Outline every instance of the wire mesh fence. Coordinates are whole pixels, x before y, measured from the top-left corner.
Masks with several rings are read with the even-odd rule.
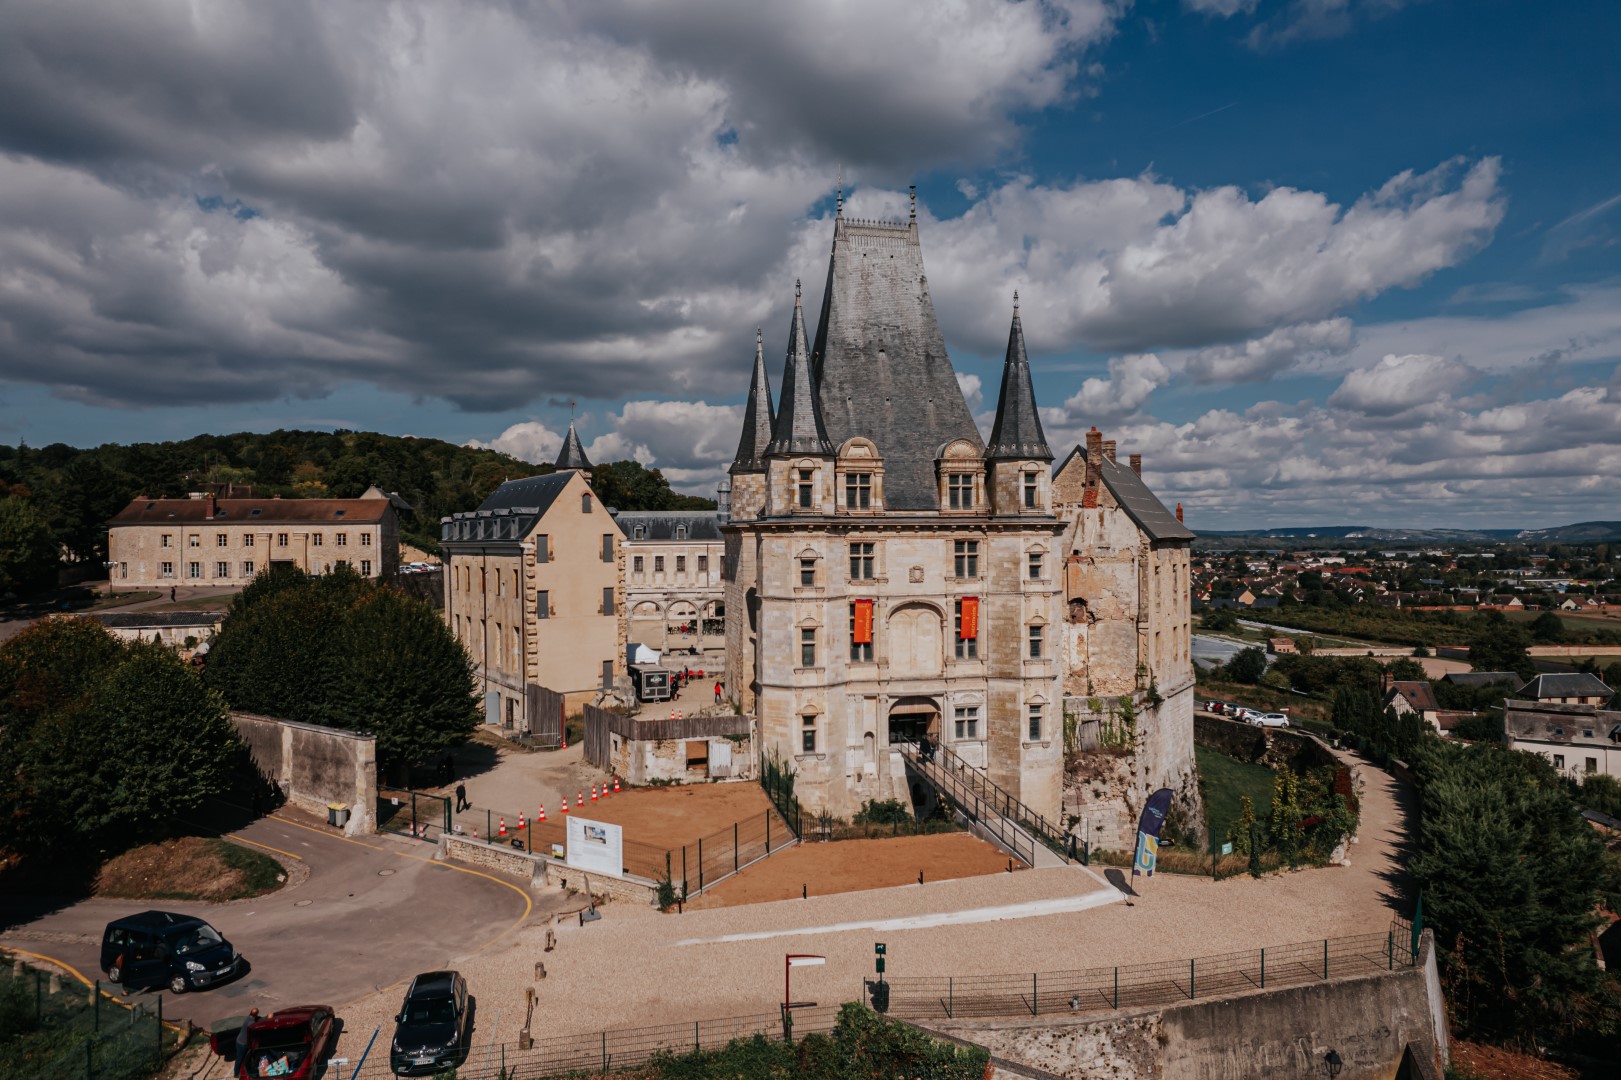
[[[670,852],[669,880],[687,896],[694,896],[753,863],[797,841],[773,807],[750,819],[734,823],[730,829],[723,829]]]
[[[793,1010],[792,1031],[786,1033],[780,1012],[574,1035],[536,1038],[527,1049],[514,1042],[474,1047],[456,1070],[457,1080],[528,1080],[579,1075],[594,1075],[641,1065],[660,1054],[682,1054],[698,1050],[719,1050],[735,1039],[757,1035],[777,1039],[831,1031],[838,1017],[838,1005]],[[379,1037],[376,1048],[356,1072],[345,1074],[352,1080],[383,1080],[392,1076],[386,1042]]]
[[[156,1074],[183,1043],[180,1034],[162,1021],[162,995],[156,997],[152,1006],[129,1007],[102,994],[99,983],[89,987],[64,977],[56,994],[49,991],[52,976],[43,971],[24,967],[20,976],[9,962],[0,972],[0,1070],[0,1076],[37,1078],[41,1080],[140,1080]]]
[[[1412,966],[1417,960],[1409,939],[1394,926],[1388,933],[1334,938],[1175,961],[1074,970],[991,975],[900,977],[890,978],[890,1015],[912,1019],[1007,1016],[1080,1013],[1173,1003],[1229,993],[1295,985]]]

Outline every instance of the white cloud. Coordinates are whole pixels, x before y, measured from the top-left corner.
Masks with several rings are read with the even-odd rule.
[[[1376,416],[1393,416],[1431,403],[1442,397],[1452,397],[1472,383],[1478,373],[1461,361],[1437,356],[1411,354],[1402,356],[1386,355],[1375,365],[1350,372],[1328,400],[1330,405],[1359,411]]]
[[[956,373],[956,378],[971,414],[978,414],[985,408],[985,400],[981,379],[979,375],[971,373],[964,373],[960,371]]]
[[[534,464],[550,464],[555,462],[563,441],[563,435],[536,421],[514,423],[489,441],[472,439],[467,442],[468,446],[495,450]]]
[[[1151,353],[1113,357],[1108,362],[1109,377],[1105,379],[1095,377],[1086,379],[1078,391],[1063,403],[1064,415],[1081,421],[1096,422],[1133,415],[1140,410],[1154,390],[1168,383],[1171,377],[1170,369],[1155,355]]]
[[[1265,381],[1289,368],[1307,356],[1336,354],[1344,351],[1352,342],[1353,330],[1351,319],[1341,317],[1312,323],[1283,327],[1238,345],[1214,346],[1191,353],[1183,359],[1185,368],[1199,383],[1236,383]]]
[[[1183,6],[1188,10],[1219,17],[1230,17],[1240,13],[1254,12],[1259,0],[1183,0]]]

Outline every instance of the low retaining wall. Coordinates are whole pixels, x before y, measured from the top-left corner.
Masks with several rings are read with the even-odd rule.
[[[468,864],[527,881],[531,888],[554,886],[585,891],[587,872],[546,856],[536,855],[507,846],[452,834],[441,834],[438,845],[438,858]],[[588,878],[592,894],[609,896],[631,902],[651,905],[657,903],[657,883],[635,876],[615,877],[593,873]]]
[[[1281,728],[1265,728],[1238,721],[1202,714],[1195,714],[1195,742],[1241,761],[1263,764],[1271,768],[1287,767],[1296,772],[1340,764],[1331,751],[1310,735]]]
[[[235,711],[229,714],[261,775],[279,786],[287,801],[325,819],[330,803],[343,803],[351,809],[345,835],[376,833],[377,775],[375,736]]]

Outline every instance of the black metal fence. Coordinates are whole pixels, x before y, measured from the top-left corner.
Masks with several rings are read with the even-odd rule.
[[[57,993],[50,993],[51,974],[27,967],[18,975],[8,957],[0,977],[0,1076],[57,1080],[144,1080],[156,1073],[185,1042],[178,1030],[162,1021],[163,995],[156,995],[152,1006],[128,1006],[102,993],[99,982],[91,986],[62,975]]]
[[[795,775],[778,755],[761,750],[759,780],[768,797],[796,838],[802,836],[804,817],[801,806],[795,794]]]
[[[431,832],[436,839],[438,832],[451,828],[452,823],[451,800],[447,797],[406,789],[382,788],[378,792],[377,830],[421,837],[425,837]]]
[[[991,975],[896,977],[890,979],[890,1015],[915,1019],[1084,1013],[1179,1002],[1237,992],[1311,983],[1344,976],[1411,967],[1419,959],[1410,938],[1394,923],[1389,932],[1328,939],[1174,961],[1074,970]]]
[[[965,761],[946,745],[925,752],[920,745],[903,748],[906,758],[918,772],[940,788],[942,779],[948,780],[944,792],[960,809],[970,812],[983,823],[995,827],[987,818],[997,817],[1026,834],[1029,839],[1046,847],[1067,862],[1073,859],[1072,839],[1058,825],[1048,821],[991,780],[981,769]],[[1033,863],[1033,848],[1025,861]]]
[[[668,853],[669,863],[667,877],[678,891],[689,897],[694,896],[759,860],[796,842],[797,838],[783,822],[776,809],[771,808],[748,820],[734,823],[729,830],[723,829]]]

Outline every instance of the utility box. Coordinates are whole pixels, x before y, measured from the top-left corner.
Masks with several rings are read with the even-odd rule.
[[[346,827],[350,817],[350,809],[347,804],[337,803],[329,803],[327,808],[329,825],[340,828]]]

